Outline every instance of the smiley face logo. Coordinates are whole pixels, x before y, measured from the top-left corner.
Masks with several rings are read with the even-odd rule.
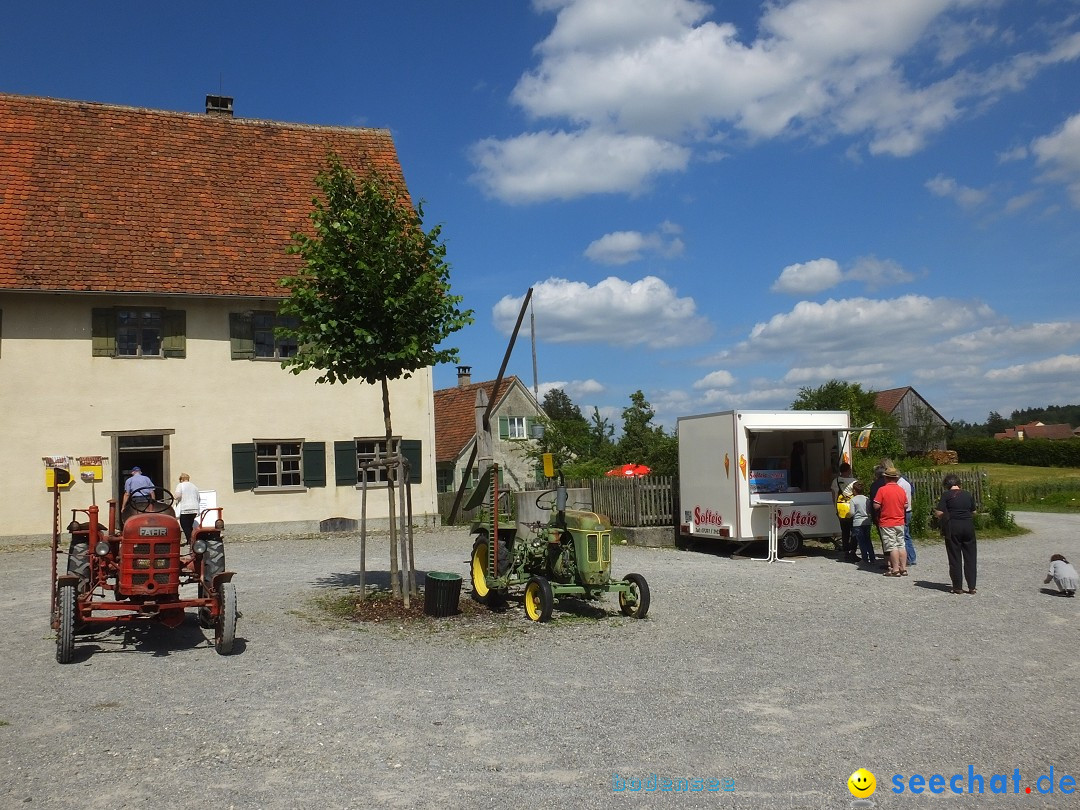
[[[876,791],[876,780],[873,773],[864,768],[860,768],[851,774],[847,782],[850,793],[857,798],[868,798]]]

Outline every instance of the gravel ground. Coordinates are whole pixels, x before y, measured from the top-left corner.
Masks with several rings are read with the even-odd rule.
[[[48,551],[39,549],[0,552],[0,678],[7,690],[0,712],[0,808],[116,808],[605,807],[848,808],[847,776],[861,766],[877,775],[877,807],[971,806],[1080,807],[1080,795],[1024,793],[1041,774],[1080,776],[1078,625],[1080,602],[1042,593],[1041,579],[1051,552],[1080,557],[1080,516],[1022,514],[1018,521],[1035,532],[1017,539],[980,543],[979,594],[950,595],[943,546],[926,546],[908,579],[889,579],[821,555],[771,565],[714,553],[618,547],[614,571],[647,576],[653,607],[644,622],[623,618],[609,595],[602,612],[574,603],[545,625],[528,623],[518,602],[502,615],[356,625],[325,617],[313,601],[356,584],[356,541],[339,537],[232,543],[226,551],[243,610],[235,655],[217,656],[192,618],[180,629],[77,637],[75,664],[58,666],[48,619]],[[417,536],[418,567],[466,574],[469,539],[464,530],[440,530]],[[966,790],[969,765],[986,780],[984,796],[893,794],[892,776],[963,774]],[[653,776],[726,781],[732,792],[630,793],[613,790],[620,780]],[[990,777],[1021,771],[1020,795],[992,796]]]

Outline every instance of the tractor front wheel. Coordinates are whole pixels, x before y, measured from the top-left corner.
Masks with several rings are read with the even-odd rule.
[[[619,592],[619,599],[620,610],[624,615],[639,619],[645,618],[650,607],[650,592],[647,582],[643,576],[635,573],[626,575],[625,580],[630,586],[629,592]]]
[[[57,602],[59,613],[59,626],[57,632],[57,643],[56,660],[62,664],[70,663],[73,659],[74,649],[74,636],[76,601],[76,589],[74,585],[64,585],[59,588],[57,595]]]
[[[222,583],[219,595],[219,614],[215,628],[215,646],[218,653],[222,655],[227,655],[231,653],[234,644],[236,624],[238,616],[236,591],[233,582]]]
[[[224,543],[220,534],[214,534],[206,539],[206,548],[201,558],[202,571],[201,576],[204,583],[212,583],[215,576],[225,570],[225,560]]]
[[[549,620],[552,614],[554,599],[551,586],[546,578],[539,576],[534,576],[527,583],[524,596],[524,606],[529,619],[535,622],[545,622]]]
[[[212,629],[216,624],[212,618],[211,610],[206,607],[200,607],[197,611],[198,622],[201,628],[206,629]],[[206,598],[209,592],[207,588],[201,583],[198,586],[198,598]]]
[[[475,601],[490,606],[497,606],[502,600],[502,593],[494,588],[489,587],[487,579],[488,565],[488,556],[490,552],[489,538],[486,532],[482,532],[474,543],[471,558],[470,567],[472,590],[472,595]],[[504,542],[499,541],[498,575],[502,576],[510,567],[509,550]]]

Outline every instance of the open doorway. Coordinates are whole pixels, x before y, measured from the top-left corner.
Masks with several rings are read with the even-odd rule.
[[[144,474],[152,480],[157,488],[157,495],[160,496],[162,487],[167,487],[168,469],[166,435],[159,433],[118,435],[114,437],[116,444],[116,463],[114,467],[116,478],[114,482],[116,496],[119,502],[122,497],[125,482],[131,474],[131,469],[135,466],[139,466]]]

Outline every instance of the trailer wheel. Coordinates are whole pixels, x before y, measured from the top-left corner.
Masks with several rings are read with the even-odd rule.
[[[236,624],[238,615],[235,585],[230,582],[222,583],[221,591],[219,595],[219,614],[215,628],[215,646],[218,653],[222,655],[227,655],[231,653],[234,644]]]
[[[624,615],[639,619],[643,619],[647,615],[650,604],[650,592],[646,579],[641,575],[634,572],[625,576],[625,581],[630,584],[630,593],[619,592],[619,599],[620,610]]]
[[[487,532],[481,532],[474,543],[470,563],[470,568],[472,587],[472,594],[475,601],[491,606],[497,606],[502,600],[502,592],[489,587],[487,583],[488,559],[490,546]],[[500,541],[498,546],[499,554],[497,575],[502,576],[510,569],[510,557],[509,550],[505,542]]]
[[[76,602],[76,590],[74,585],[65,585],[60,587],[57,596],[57,601],[59,612],[59,627],[57,633],[57,644],[56,659],[58,663],[64,664],[72,662],[74,650],[74,633]]]
[[[781,537],[778,543],[778,554],[785,556],[797,554],[803,549],[803,536],[797,532],[788,532]]]
[[[524,596],[524,606],[529,619],[535,622],[545,622],[549,620],[553,609],[554,599],[551,586],[546,578],[539,576],[534,576],[527,583]]]

